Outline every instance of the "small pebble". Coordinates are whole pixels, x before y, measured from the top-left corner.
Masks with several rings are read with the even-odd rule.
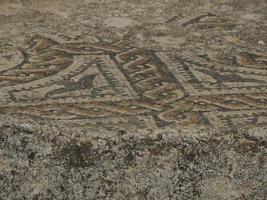
[[[265,44],[264,41],[260,41],[262,40],[258,41],[259,46],[260,45],[264,45]]]

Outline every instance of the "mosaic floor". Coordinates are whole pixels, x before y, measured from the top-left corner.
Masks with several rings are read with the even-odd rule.
[[[267,126],[267,90],[266,15],[259,11],[255,14],[242,11],[232,13],[224,7],[209,9],[204,6],[185,11],[181,7],[171,11],[171,4],[167,4],[160,10],[161,1],[157,1],[156,5],[138,4],[135,11],[128,10],[135,2],[126,5],[123,0],[117,5],[122,12],[115,14],[116,1],[110,4],[101,3],[102,7],[95,8],[100,12],[107,8],[107,14],[86,13],[85,9],[76,10],[64,7],[60,0],[53,10],[49,2],[41,9],[38,3],[29,4],[25,1],[2,4],[7,6],[0,13],[1,35],[0,52],[0,115],[16,116],[20,118],[55,119],[74,126],[103,127],[110,128],[125,127],[154,129],[164,127],[188,127],[207,126],[226,129],[240,127]],[[78,1],[77,5],[86,7],[90,10],[95,1]],[[157,12],[148,17],[148,11],[157,6]],[[19,6],[29,9],[21,11]],[[185,5],[188,10],[193,5]],[[71,19],[70,24],[64,24]],[[153,15],[158,15],[154,20]],[[55,20],[53,25],[50,20]]]
[[[74,200],[253,200],[266,200],[267,137],[267,0],[42,0],[0,0],[0,200],[41,200],[45,199]]]

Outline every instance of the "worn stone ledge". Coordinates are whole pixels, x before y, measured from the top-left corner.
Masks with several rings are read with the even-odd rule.
[[[0,183],[1,199],[264,199],[264,193],[266,181],[264,176],[266,167],[266,129],[253,129],[244,131],[224,132],[210,130],[202,133],[201,137],[190,134],[186,135],[187,130],[141,131],[112,131],[104,130],[95,132],[85,130],[65,128],[59,124],[42,121],[36,122],[27,122],[2,119],[0,125]]]

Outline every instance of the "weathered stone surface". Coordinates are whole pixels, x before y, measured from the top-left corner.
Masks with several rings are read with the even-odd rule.
[[[207,131],[205,136],[195,132],[193,136],[184,131],[156,131],[150,132],[146,131],[132,132],[100,130],[96,133],[85,129],[68,129],[57,124],[47,124],[43,122],[36,123],[6,122],[2,120],[0,131],[1,148],[0,155],[0,189],[2,199],[264,199],[266,184],[266,133],[262,129],[227,133]]]
[[[267,89],[267,4],[265,0],[176,0],[155,0],[151,1],[139,0],[110,0],[106,1],[92,0],[0,0],[0,155],[0,199],[264,199],[266,184],[264,177],[266,165]]]

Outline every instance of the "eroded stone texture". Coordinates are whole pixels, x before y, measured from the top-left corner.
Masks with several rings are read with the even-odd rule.
[[[94,0],[0,0],[0,120],[2,124],[0,130],[1,145],[0,154],[0,199],[172,199],[264,199],[264,174],[266,154],[267,95],[267,55],[266,51],[267,37],[267,7],[266,0],[176,0],[110,0],[106,1]],[[9,124],[5,117],[15,122]],[[51,125],[57,123],[58,129]]]
[[[44,123],[28,123],[14,122],[8,121],[0,125],[0,137],[1,143],[0,182],[1,198],[6,199],[147,199],[264,199],[266,184],[266,132],[261,129],[256,129],[245,132],[226,133],[218,132],[206,132],[206,135],[200,135],[195,131],[192,137],[185,131],[123,132],[102,130],[97,132],[92,132],[85,129],[71,129],[56,125]]]

